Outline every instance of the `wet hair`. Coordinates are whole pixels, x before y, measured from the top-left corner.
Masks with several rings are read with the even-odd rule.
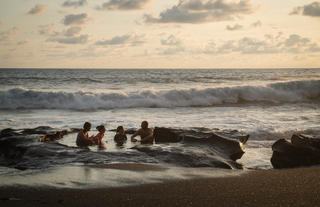
[[[146,121],[142,121],[141,125],[143,124],[147,125],[145,126],[148,127],[148,122]]]
[[[100,125],[95,128],[100,132],[103,130],[107,130],[106,129],[104,125]]]
[[[83,129],[90,129],[91,127],[91,123],[89,122],[85,122],[83,126]]]
[[[118,126],[116,130],[116,132],[120,132],[120,130],[123,130],[124,132],[124,127],[122,126]]]

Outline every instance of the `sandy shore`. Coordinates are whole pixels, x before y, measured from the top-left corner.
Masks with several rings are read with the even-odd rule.
[[[7,187],[0,187],[0,206],[106,206],[320,206],[320,167],[314,167],[310,168],[303,168],[283,170],[265,170],[253,171],[240,176],[219,178],[212,178],[188,180],[172,181],[159,184],[150,184],[132,187],[114,188],[92,189],[81,190],[77,189],[63,189]]]

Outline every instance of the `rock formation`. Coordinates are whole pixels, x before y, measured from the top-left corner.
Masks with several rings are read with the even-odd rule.
[[[245,135],[235,130],[231,131],[223,130],[213,130],[205,128],[198,128],[180,129],[168,128],[156,127],[154,131],[154,138],[156,143],[173,142],[180,142],[189,143],[210,145],[212,147],[217,151],[225,155],[229,158],[234,161],[241,158],[245,151],[243,146],[249,138],[249,135]]]
[[[305,166],[309,166],[316,165],[320,164],[320,139],[301,134],[299,135],[294,134],[291,138],[291,142],[285,139],[280,139],[272,145],[273,154],[271,160],[271,162],[274,168],[289,168]]]

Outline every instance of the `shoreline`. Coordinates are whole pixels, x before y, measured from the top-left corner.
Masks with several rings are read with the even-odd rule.
[[[239,176],[224,177],[166,181],[162,183],[152,184],[142,184],[138,186],[120,187],[111,188],[105,187],[90,189],[70,189],[48,188],[26,187],[8,186],[6,187],[0,186],[0,205],[3,206],[92,206],[319,206],[320,196],[320,183],[319,179],[320,169],[319,165],[314,167],[287,169],[278,170],[274,169],[249,171]]]
[[[0,175],[0,187],[15,187],[19,186],[23,188],[37,188],[48,189],[52,188],[57,189],[86,189],[86,190],[102,188],[114,188],[135,186],[139,186],[147,184],[151,184],[162,183],[180,180],[185,180],[205,178],[237,176],[248,172],[245,170],[234,170],[215,168],[192,168],[180,167],[169,165],[165,165],[146,163],[111,163],[107,164],[84,165],[78,166],[69,166],[56,167],[39,170],[25,170],[27,171],[12,170],[8,175],[8,173]]]

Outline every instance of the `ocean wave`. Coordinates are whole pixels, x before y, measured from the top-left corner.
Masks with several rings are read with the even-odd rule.
[[[309,128],[307,129],[300,129],[282,130],[282,131],[271,129],[255,129],[251,131],[246,131],[246,133],[250,134],[250,140],[263,141],[272,141],[280,139],[289,139],[291,138],[293,134],[303,134],[320,137],[320,128]]]
[[[140,107],[151,108],[197,107],[201,107],[246,104],[276,104],[299,103],[319,101],[320,97],[320,80],[310,80],[308,81],[296,81],[275,83],[264,86],[241,86],[199,89],[191,89],[179,90],[175,89],[169,90],[145,90],[134,93],[117,92],[103,93],[77,92],[48,92],[16,88],[4,91],[0,91],[0,109],[63,109],[86,110],[104,109],[125,108],[136,108]]]

